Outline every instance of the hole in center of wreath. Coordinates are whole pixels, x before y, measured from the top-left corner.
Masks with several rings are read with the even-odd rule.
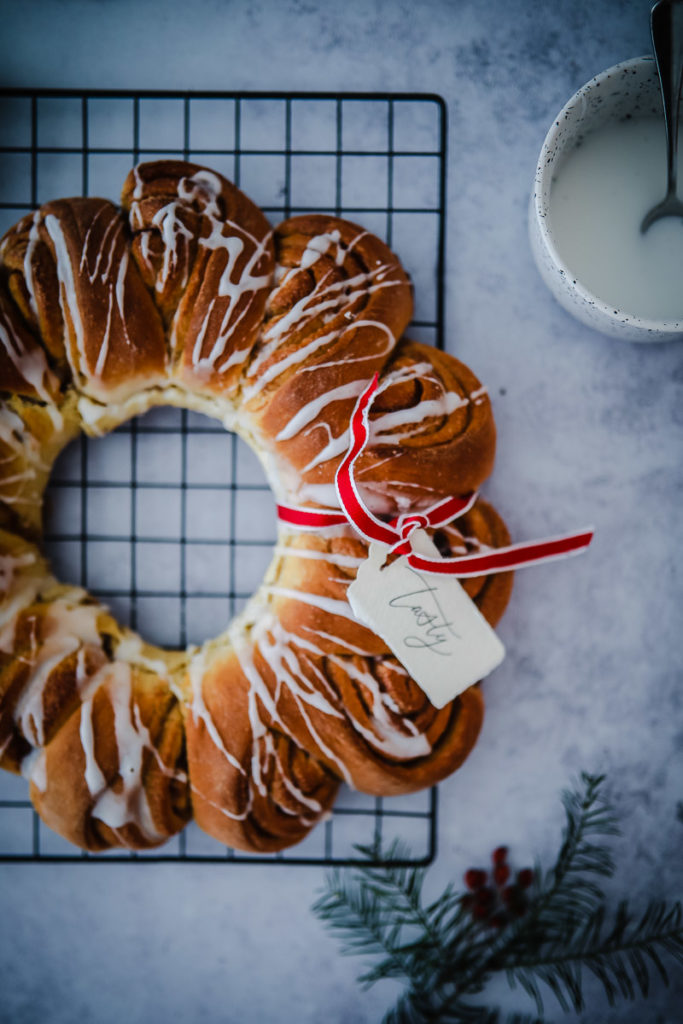
[[[208,416],[164,406],[132,420],[100,439],[81,437],[68,446],[56,462],[45,499],[45,549],[58,580],[83,586],[108,607],[118,621],[138,631],[146,641],[170,648],[181,648],[217,635],[242,608],[263,579],[276,538],[275,503],[259,461],[246,444]]]

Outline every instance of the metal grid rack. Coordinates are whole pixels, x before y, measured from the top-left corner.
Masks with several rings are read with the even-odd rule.
[[[215,169],[242,187],[274,223],[296,212],[331,212],[359,222],[397,250],[415,285],[415,314],[410,336],[443,347],[446,110],[440,97],[420,94],[88,92],[0,90],[0,234],[41,202],[62,195],[100,195],[116,202],[125,176],[134,162],[165,157],[189,159]],[[109,605],[116,616],[153,642],[177,648],[218,633],[241,608],[261,580],[276,537],[275,511],[261,468],[245,444],[212,421],[188,411],[160,407],[94,442],[81,436],[59,458],[46,496],[46,547],[59,578],[83,585]],[[28,802],[25,782],[4,772],[0,774],[0,860],[55,860],[102,863],[114,860],[232,862],[306,864],[346,864],[358,861],[355,845],[401,838],[411,848],[412,863],[429,863],[436,851],[437,789],[401,798],[371,798],[343,788],[330,818],[297,847],[278,855],[252,856],[225,849],[192,825],[159,851],[86,856],[44,827]]]

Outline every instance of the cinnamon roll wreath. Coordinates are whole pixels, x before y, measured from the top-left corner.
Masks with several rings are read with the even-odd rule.
[[[154,848],[195,818],[200,827],[225,844],[251,851],[276,851],[302,839],[332,804],[341,780],[370,794],[399,794],[431,785],[458,768],[476,741],[484,712],[480,689],[474,686],[441,710],[435,709],[378,636],[355,619],[345,596],[368,547],[349,525],[304,534],[282,524],[272,564],[247,609],[217,638],[183,652],[156,649],[122,626],[87,591],[55,580],[40,548],[42,497],[55,456],[81,431],[97,436],[156,405],[171,404],[218,418],[258,452],[278,503],[314,509],[337,507],[334,474],[349,442],[349,419],[359,395],[376,372],[381,383],[372,411],[372,439],[357,466],[357,480],[374,514],[393,516],[478,487],[492,469],[496,434],[487,393],[468,368],[450,356],[402,337],[412,314],[411,285],[397,258],[380,240],[356,225],[330,216],[298,216],[272,230],[260,210],[236,187],[208,169],[184,162],[163,161],[138,165],[124,183],[121,209],[101,198],[75,198],[48,202],[11,229],[0,242],[0,695],[0,766],[30,778],[31,797],[44,822],[85,850]],[[492,507],[481,500],[458,522],[433,534],[444,556],[508,544],[506,527]],[[509,598],[511,573],[467,580],[464,585],[490,623],[496,624]]]

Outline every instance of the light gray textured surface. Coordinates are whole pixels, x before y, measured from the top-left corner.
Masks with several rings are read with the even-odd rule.
[[[462,770],[440,788],[440,855],[429,876],[434,891],[504,841],[521,867],[536,854],[549,863],[556,848],[562,817],[557,794],[581,769],[606,771],[624,823],[618,886],[637,900],[680,893],[683,828],[674,817],[681,787],[681,574],[676,559],[682,547],[681,494],[683,351],[678,343],[639,348],[601,337],[575,322],[557,306],[538,278],[526,241],[526,207],[537,155],[550,120],[576,88],[599,70],[648,50],[647,3],[579,0],[571,5],[512,2],[343,3],[291,2],[34,2],[5,5],[0,54],[2,84],[40,86],[236,89],[407,89],[439,92],[448,102],[450,126],[447,273],[448,348],[475,369],[492,394],[499,430],[497,466],[485,493],[498,506],[518,539],[594,524],[597,536],[588,556],[519,573],[511,606],[500,629],[509,657],[486,684],[487,716],[480,742]],[[344,958],[308,911],[323,872],[269,867],[3,865],[0,892],[0,1018],[14,1024],[96,1022],[358,1022],[377,1022],[396,992],[389,984],[361,994],[354,981],[360,963]],[[679,984],[641,1006],[610,1012],[595,994],[584,1024],[677,1024],[683,997]],[[504,1006],[522,1005],[502,987],[495,990]]]

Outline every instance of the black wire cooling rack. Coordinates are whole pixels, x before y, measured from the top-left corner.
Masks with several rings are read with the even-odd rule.
[[[188,159],[215,169],[242,187],[274,223],[296,212],[330,212],[355,220],[384,239],[399,254],[415,285],[415,314],[410,336],[443,347],[446,113],[441,97],[422,94],[300,93],[194,93],[55,90],[0,90],[0,234],[40,203],[64,195],[99,195],[117,202],[127,171],[137,161],[167,157]],[[256,589],[270,558],[276,534],[274,503],[257,460],[242,441],[202,415],[166,407],[154,410],[96,441],[82,436],[57,461],[46,499],[45,546],[59,577],[86,587],[111,607],[116,616],[156,644],[179,648],[220,632]],[[224,848],[192,824],[159,851],[84,855],[45,827],[31,807],[25,781],[0,771],[0,859],[103,863],[115,860],[310,864],[352,864],[360,860],[355,846],[401,839],[411,851],[409,863],[429,863],[436,853],[437,790],[388,799],[368,797],[344,788],[331,815],[303,843],[281,854],[255,857]]]

